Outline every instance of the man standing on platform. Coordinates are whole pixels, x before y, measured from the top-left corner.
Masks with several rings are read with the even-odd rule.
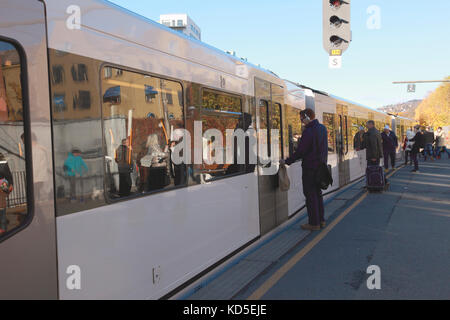
[[[362,148],[366,150],[366,157],[368,166],[375,165],[380,166],[380,160],[383,156],[383,149],[382,138],[379,131],[375,127],[375,121],[371,120],[367,122],[368,132],[365,133],[363,141]]]
[[[391,131],[390,126],[386,125],[383,132],[381,134],[383,145],[384,164],[386,174],[389,170],[389,160],[391,160],[392,168],[393,169],[395,169],[396,155],[396,150],[398,147],[398,139],[393,131]]]
[[[419,172],[418,155],[420,151],[421,148],[424,148],[426,143],[425,136],[421,130],[421,129],[420,125],[419,125],[415,127],[416,134],[414,138],[409,140],[410,141],[414,142],[414,145],[411,152],[411,156],[414,163],[414,170],[411,171],[415,173]]]
[[[305,127],[305,129],[294,154],[286,160],[281,160],[279,164],[285,164],[289,165],[303,158],[302,166],[303,172],[302,180],[303,182],[303,191],[306,198],[306,203],[309,220],[308,224],[302,225],[303,230],[317,231],[326,227],[324,212],[324,205],[322,191],[315,179],[321,163],[327,163],[328,157],[328,135],[326,127],[320,123],[315,117],[315,112],[311,109],[306,109],[300,113],[301,120]]]

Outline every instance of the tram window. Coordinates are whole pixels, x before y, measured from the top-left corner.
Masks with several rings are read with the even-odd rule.
[[[226,94],[219,93],[215,91],[204,89],[202,98],[203,100],[203,105],[202,109],[208,111],[212,111],[227,112],[241,114],[242,112],[242,99],[239,97]]]
[[[359,128],[361,125],[361,123],[358,118],[352,117],[349,118],[349,123],[350,137],[353,139],[354,139],[358,132],[359,132]],[[354,150],[354,146],[353,141],[349,142],[349,148],[350,150]]]
[[[328,147],[329,153],[335,153],[336,151],[335,145],[336,139],[336,137],[335,114],[325,113],[323,115],[323,123],[326,128],[327,128],[328,134]]]
[[[245,138],[245,148],[241,145],[236,137],[231,137],[233,145],[229,146],[228,141],[227,130],[232,130],[234,135],[237,129],[242,129],[245,133],[251,125],[251,115],[242,113],[242,101],[241,97],[214,91],[205,88],[202,93],[202,110],[201,114],[202,126],[204,136],[203,141],[203,165],[195,164],[194,167],[193,178],[198,183],[204,183],[231,175],[247,172],[247,170],[251,170],[248,163],[249,155],[249,149],[248,138]],[[233,150],[233,164],[227,164],[227,149]],[[205,136],[205,133],[211,129],[218,130],[217,136]],[[245,163],[238,163],[238,156],[241,152],[245,152]]]
[[[279,130],[278,143],[279,148],[278,153],[278,157],[282,158],[284,157],[283,152],[283,142],[282,121],[282,109],[281,104],[277,103],[273,103],[273,107],[271,119],[271,129]],[[272,135],[270,139],[273,139]]]
[[[56,212],[59,216],[87,210],[104,205],[104,167],[103,163],[101,110],[100,89],[99,84],[105,73],[100,74],[100,61],[85,57],[49,49],[49,70],[62,66],[64,70],[70,70],[74,67],[72,75],[81,81],[66,81],[61,84],[51,84],[51,90],[53,141],[53,152],[55,191],[55,200]]]
[[[301,110],[295,108],[287,105],[286,112],[286,116],[288,128],[288,132],[289,138],[288,136],[289,146],[289,156],[292,156],[297,148],[297,147],[302,135],[302,124],[300,118],[300,114]]]
[[[268,102],[264,100],[260,100],[259,106],[260,110],[260,129],[265,130],[263,129],[268,129],[268,120],[269,106]]]
[[[103,96],[103,123],[105,140],[106,178],[107,194],[112,199],[117,199],[166,190],[176,186],[184,185],[186,180],[186,165],[174,165],[171,160],[171,151],[182,138],[178,138],[174,130],[184,128],[184,119],[182,95],[182,87],[180,83],[128,71],[121,70],[121,81],[106,79],[102,82]],[[120,100],[120,104],[115,104],[116,100]],[[173,91],[178,94],[172,96]]]
[[[23,135],[24,131],[22,86],[21,79],[21,58],[15,46],[7,42],[0,40],[0,125],[2,134],[2,138],[0,142],[0,241],[26,223],[29,217],[27,207],[27,184],[26,169],[25,140]],[[33,135],[33,141],[37,142],[36,135]]]

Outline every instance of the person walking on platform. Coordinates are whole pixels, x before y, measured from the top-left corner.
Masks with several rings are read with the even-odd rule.
[[[414,172],[419,172],[418,157],[421,147],[422,149],[425,145],[425,137],[422,131],[421,130],[420,126],[416,126],[415,129],[416,133],[415,137],[409,140],[409,141],[414,142],[414,145],[411,152],[411,156],[414,163],[414,170],[411,171]]]
[[[398,139],[395,134],[390,128],[387,124],[381,134],[383,145],[384,165],[386,174],[389,170],[389,160],[391,160],[392,168],[393,169],[395,169],[396,159],[396,150],[398,147]]]
[[[425,144],[424,157],[424,161],[427,161],[427,155],[431,157],[432,161],[434,161],[434,157],[433,146],[435,139],[434,133],[430,127],[427,127],[425,132],[424,133]]]
[[[383,156],[383,145],[382,138],[380,132],[376,129],[374,120],[367,121],[368,132],[365,133],[362,146],[366,151],[367,167],[367,171],[377,172],[381,175],[385,176],[377,180],[376,188],[385,187],[389,184],[384,173],[380,165],[380,160]],[[368,181],[368,185],[372,183],[367,177]],[[368,174],[368,172],[365,173]]]
[[[439,127],[436,133],[436,153],[435,155],[437,159],[441,159],[441,154],[444,152],[446,152],[448,156],[449,160],[450,158],[450,153],[446,146],[446,135],[444,131],[443,132],[442,127]]]
[[[281,160],[279,164],[285,164],[289,165],[303,158],[302,166],[303,172],[302,180],[303,182],[303,191],[306,198],[306,203],[309,221],[309,223],[301,226],[303,230],[317,231],[326,226],[324,214],[324,207],[322,191],[316,180],[316,176],[318,172],[321,163],[327,163],[328,159],[328,135],[326,127],[320,123],[315,117],[315,112],[311,109],[306,109],[300,113],[301,121],[305,125],[305,129],[294,154],[286,160]]]
[[[408,165],[408,160],[410,161],[410,165],[412,165],[412,161],[411,152],[414,145],[414,142],[410,141],[410,139],[413,139],[415,135],[413,131],[409,130],[408,130],[406,134],[405,143],[404,142],[405,160],[405,166]]]

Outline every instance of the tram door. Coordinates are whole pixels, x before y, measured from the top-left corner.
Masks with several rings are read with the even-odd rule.
[[[347,106],[338,104],[336,109],[337,117],[336,119],[337,123],[336,127],[337,129],[336,137],[337,141],[337,150],[339,165],[339,186],[342,187],[346,185],[350,182],[350,168],[349,147],[349,143],[352,143],[352,138],[348,135],[351,133],[349,125],[348,108]]]
[[[282,120],[283,92],[281,87],[259,79],[255,79],[255,91],[257,107],[258,152],[258,177],[259,199],[260,223],[261,235],[265,234],[284,222],[288,219],[288,213],[287,192],[280,192],[278,185],[278,175],[279,159],[284,157],[283,150],[283,124]],[[278,130],[278,135],[272,134],[272,130]],[[273,161],[268,160],[273,158]]]
[[[10,185],[7,198],[1,200],[0,225],[0,299],[54,299],[58,298],[57,287],[57,270],[55,222],[51,144],[50,109],[48,80],[45,11],[43,2],[24,0],[3,0],[0,5],[0,124],[2,134],[0,149],[3,163],[8,166],[10,171],[3,183]]]

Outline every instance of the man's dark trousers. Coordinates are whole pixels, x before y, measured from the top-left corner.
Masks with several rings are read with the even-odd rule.
[[[389,160],[391,160],[392,166],[392,168],[395,168],[396,160],[396,154],[395,150],[387,150],[389,151],[384,151],[384,165],[385,169],[389,169]]]
[[[322,191],[317,184],[315,180],[317,169],[303,168],[303,174],[302,178],[303,186],[303,191],[306,198],[306,204],[309,220],[309,224],[312,226],[319,226],[321,222],[325,222],[324,211],[324,205]]]
[[[411,154],[411,158],[414,163],[414,168],[415,170],[419,170],[418,155],[418,153],[413,151]]]

